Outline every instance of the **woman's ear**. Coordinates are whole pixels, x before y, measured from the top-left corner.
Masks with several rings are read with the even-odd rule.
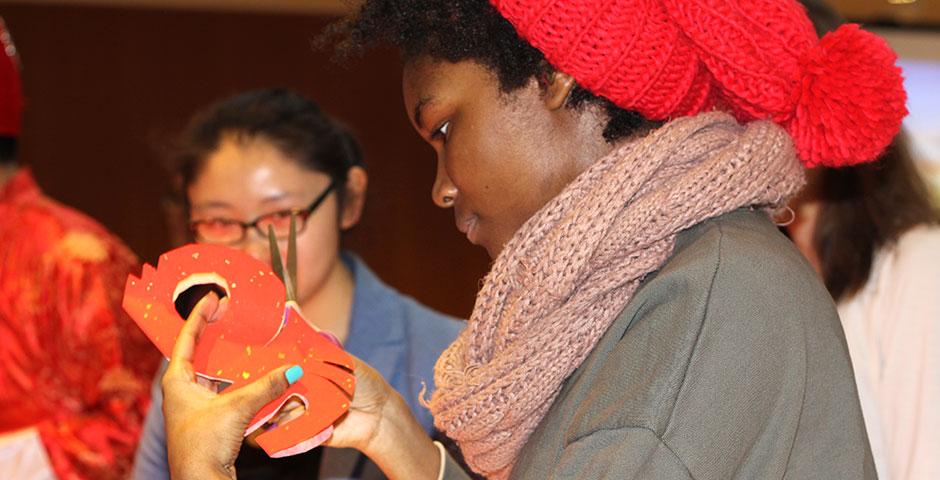
[[[573,77],[565,73],[556,70],[549,74],[546,85],[544,87],[544,100],[546,107],[550,110],[556,110],[564,107],[569,96],[577,84]]]
[[[340,230],[347,230],[353,227],[359,222],[365,202],[368,182],[368,175],[365,169],[359,166],[354,166],[349,169],[345,186],[343,199],[342,210],[340,217]]]

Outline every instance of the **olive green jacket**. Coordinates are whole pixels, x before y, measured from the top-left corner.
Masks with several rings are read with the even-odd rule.
[[[833,302],[808,263],[763,213],[740,210],[694,226],[680,235],[674,252],[662,269],[649,277],[580,367],[567,379],[559,396],[520,454],[511,477],[523,479],[876,479],[844,336]],[[444,478],[466,478],[454,461],[448,458]]]

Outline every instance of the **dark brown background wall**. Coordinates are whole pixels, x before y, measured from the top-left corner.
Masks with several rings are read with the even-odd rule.
[[[370,173],[370,191],[363,222],[346,237],[346,246],[360,254],[388,283],[436,308],[464,318],[471,310],[478,283],[489,262],[483,250],[468,244],[454,227],[452,212],[437,209],[429,199],[434,173],[434,153],[412,131],[403,110],[400,92],[400,65],[392,52],[374,52],[345,66],[330,63],[330,51],[313,51],[310,40],[333,18],[282,14],[257,14],[1,4],[0,12],[14,36],[23,61],[27,100],[21,158],[32,167],[40,185],[53,197],[87,212],[125,240],[145,260],[151,262],[171,245],[177,221],[166,216],[163,204],[169,185],[156,148],[181,128],[190,114],[213,100],[247,89],[272,86],[291,87],[317,100],[328,111],[353,126],[363,142]]]

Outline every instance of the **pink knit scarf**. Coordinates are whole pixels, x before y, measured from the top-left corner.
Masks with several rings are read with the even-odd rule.
[[[677,233],[704,220],[745,206],[778,207],[803,184],[803,174],[789,136],[773,123],[761,121],[742,127],[729,115],[716,112],[674,120],[643,138],[628,143],[592,165],[523,225],[503,249],[486,278],[467,327],[440,357],[435,369],[436,390],[430,403],[437,427],[457,442],[471,468],[493,479],[507,478],[521,449],[558,394],[566,378],[579,366],[632,297],[645,275],[660,268],[672,252]]]

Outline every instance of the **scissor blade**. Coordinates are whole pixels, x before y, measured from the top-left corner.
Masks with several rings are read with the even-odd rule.
[[[272,266],[277,276],[281,279],[285,286],[286,294],[286,300],[289,301],[295,300],[294,284],[292,282],[289,275],[285,275],[283,262],[280,253],[276,238],[273,231],[273,229],[269,224],[268,233],[269,246]]]
[[[292,212],[290,219],[290,230],[288,242],[287,259],[287,275],[293,288],[297,286],[297,261],[296,216]]]

